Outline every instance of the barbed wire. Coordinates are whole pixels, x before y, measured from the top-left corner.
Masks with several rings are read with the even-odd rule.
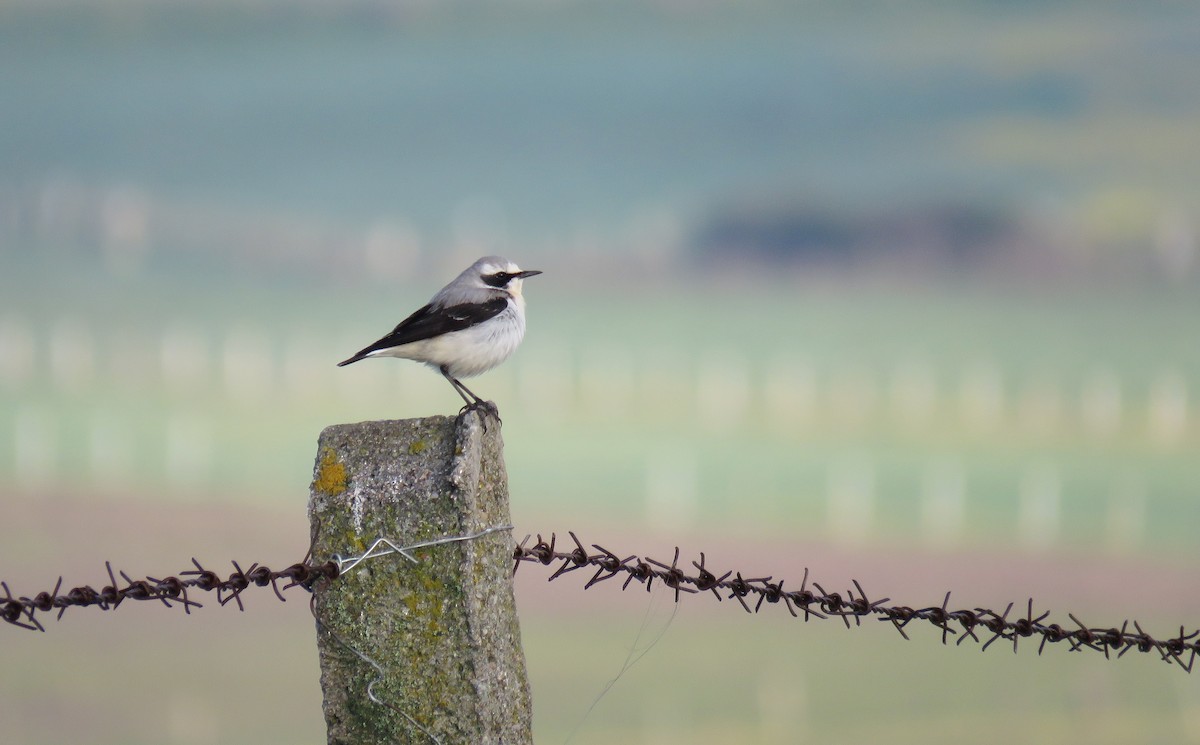
[[[708,568],[703,551],[692,565],[697,571],[692,575],[680,568],[680,550],[677,546],[670,564],[637,555],[621,556],[597,544],[590,544],[595,553],[590,553],[574,532],[568,532],[575,547],[567,552],[556,550],[557,536],[552,533],[548,542],[539,534],[532,546],[528,534],[514,550],[514,575],[523,563],[558,564],[548,581],[587,567],[596,569],[584,586],[584,590],[625,574],[622,591],[636,581],[649,591],[655,579],[674,591],[674,600],[678,603],[682,593],[693,594],[711,593],[719,601],[735,597],[747,613],[758,613],[764,603],[775,606],[782,602],[792,616],[819,619],[840,618],[847,629],[869,618],[891,623],[904,639],[910,639],[905,629],[912,621],[925,621],[940,630],[943,645],[954,635],[956,647],[969,638],[986,650],[997,641],[1011,642],[1015,654],[1020,640],[1041,637],[1037,653],[1041,655],[1047,644],[1067,643],[1072,651],[1089,650],[1120,658],[1132,649],[1142,653],[1158,652],[1164,662],[1177,664],[1189,674],[1200,648],[1200,629],[1188,633],[1182,625],[1177,637],[1156,638],[1144,631],[1138,621],[1124,620],[1119,627],[1090,627],[1070,613],[1071,626],[1047,622],[1050,610],[1035,615],[1033,599],[1028,600],[1025,616],[1009,619],[1015,604],[1010,602],[1002,613],[986,608],[950,609],[951,592],[946,593],[940,605],[921,608],[889,604],[890,598],[871,600],[857,579],[845,593],[828,592],[805,571],[798,590],[784,590],[784,580],[774,581],[772,576],[747,578],[732,569],[718,574]],[[985,642],[980,635],[992,634]]]
[[[57,610],[56,621],[71,607],[96,607],[105,611],[114,610],[127,600],[146,601],[159,601],[168,607],[182,606],[186,614],[203,605],[189,596],[189,590],[215,592],[219,606],[235,602],[241,611],[245,609],[240,595],[249,588],[271,586],[280,601],[285,601],[282,591],[298,586],[308,589],[320,578],[336,579],[340,572],[338,563],[334,560],[318,564],[307,561],[296,563],[280,571],[255,563],[245,570],[235,561],[231,562],[235,570],[224,579],[216,572],[206,568],[196,559],[191,558],[194,569],[161,578],[148,576],[136,580],[123,571],[114,571],[110,562],[104,562],[110,583],[98,589],[86,584],[61,593],[64,578],[60,576],[53,590],[40,592],[31,597],[13,595],[6,581],[0,581],[4,596],[0,600],[0,618],[13,625],[30,630],[46,630],[37,615]],[[288,581],[281,588],[280,580]],[[119,574],[123,584],[116,580]]]
[[[675,603],[682,595],[711,593],[719,601],[735,598],[747,613],[758,613],[764,605],[784,605],[792,616],[806,620],[840,618],[846,627],[860,626],[865,618],[888,622],[907,640],[906,627],[915,620],[925,622],[940,630],[943,645],[953,637],[957,646],[970,639],[986,650],[998,641],[1010,643],[1015,653],[1021,640],[1039,638],[1038,655],[1050,644],[1067,643],[1070,651],[1089,650],[1120,658],[1131,650],[1156,654],[1190,673],[1200,648],[1200,629],[1189,632],[1182,625],[1177,636],[1162,638],[1149,635],[1136,620],[1123,620],[1118,628],[1089,626],[1068,612],[1069,625],[1047,621],[1051,611],[1035,613],[1032,597],[1027,602],[1025,615],[1009,618],[1016,603],[1009,602],[1002,613],[986,608],[951,609],[949,591],[939,605],[917,608],[892,603],[888,597],[872,600],[857,579],[844,593],[827,591],[804,571],[798,590],[785,590],[785,581],[768,576],[748,578],[735,569],[717,573],[707,567],[705,554],[700,551],[693,575],[680,566],[680,548],[669,563],[634,554],[623,557],[593,542],[591,553],[573,531],[569,533],[575,548],[559,552],[555,533],[547,541],[540,533],[532,546],[528,535],[513,549],[514,573],[526,562],[556,567],[548,580],[585,568],[596,569],[584,586],[585,590],[623,575],[622,591],[636,581],[649,591],[656,580],[674,591]],[[14,596],[6,582],[0,580],[0,619],[27,630],[46,631],[38,615],[57,610],[56,621],[70,607],[92,607],[113,611],[126,600],[158,601],[169,607],[182,606],[187,614],[202,605],[188,591],[216,592],[218,605],[234,603],[243,611],[242,593],[253,587],[271,587],[279,600],[286,600],[282,592],[298,586],[310,591],[318,579],[334,580],[363,561],[394,554],[411,561],[410,551],[427,546],[471,539],[494,531],[511,530],[511,526],[497,526],[476,534],[449,537],[403,546],[380,538],[359,556],[335,557],[320,563],[307,559],[279,571],[255,563],[245,570],[234,560],[234,571],[224,578],[192,558],[194,569],[161,578],[147,576],[137,580],[105,563],[110,583],[98,589],[86,584],[62,593],[62,576],[53,589],[30,596]]]
[[[417,549],[474,539],[496,532],[513,530],[511,525],[490,527],[471,534],[449,536],[403,545],[386,538],[376,539],[362,554],[346,557],[336,553],[327,562],[315,563],[307,558],[280,571],[255,563],[244,571],[237,561],[231,561],[235,570],[224,579],[214,571],[206,568],[194,557],[190,560],[196,569],[161,578],[147,576],[137,580],[120,570],[114,571],[111,562],[104,562],[110,583],[98,589],[86,584],[61,593],[63,578],[59,577],[53,590],[40,592],[31,597],[13,595],[6,581],[1,581],[0,618],[13,625],[30,630],[45,631],[38,614],[57,610],[56,621],[71,607],[96,607],[102,610],[114,610],[125,600],[160,601],[167,607],[182,606],[189,615],[192,608],[203,607],[201,603],[189,597],[188,590],[216,592],[219,606],[234,602],[244,611],[241,594],[251,587],[271,586],[279,601],[287,601],[281,592],[297,586],[311,591],[314,583],[321,578],[333,580],[365,561],[397,553],[414,564],[417,560],[411,553]],[[281,588],[280,580],[288,581]]]

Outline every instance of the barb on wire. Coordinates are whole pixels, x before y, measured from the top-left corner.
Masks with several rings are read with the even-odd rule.
[[[194,568],[161,578],[150,576],[137,579],[105,562],[109,583],[98,590],[90,585],[83,585],[62,593],[63,578],[59,577],[53,590],[39,593],[31,597],[13,595],[7,582],[0,581],[0,619],[18,627],[30,630],[46,631],[39,614],[57,610],[56,621],[68,608],[93,606],[105,610],[113,610],[126,600],[156,600],[168,607],[182,606],[187,614],[203,605],[189,596],[189,589],[215,593],[218,605],[236,604],[240,610],[245,610],[241,595],[249,588],[270,586],[279,601],[286,601],[282,592],[297,586],[310,590],[318,578],[335,579],[367,560],[397,553],[412,562],[418,561],[411,552],[431,546],[475,539],[492,533],[512,530],[511,524],[487,528],[472,534],[445,537],[399,546],[386,538],[378,538],[362,555],[349,557],[334,555],[328,562],[316,563],[307,558],[280,571],[255,563],[245,570],[237,561],[231,561],[234,571],[226,577],[204,566],[195,558],[190,559]]]
[[[1068,613],[1073,626],[1046,622],[1051,611],[1036,612],[1033,599],[1028,600],[1023,616],[1009,618],[1015,604],[1010,602],[1002,614],[987,608],[951,609],[949,591],[940,605],[917,609],[900,605],[889,605],[890,598],[871,600],[857,579],[846,593],[828,592],[805,572],[798,590],[784,590],[784,580],[775,582],[771,576],[744,579],[742,573],[732,570],[718,574],[707,567],[705,554],[691,563],[698,573],[689,575],[679,565],[680,549],[669,564],[635,554],[623,557],[595,543],[590,554],[573,531],[568,533],[576,548],[566,552],[556,550],[557,538],[553,533],[547,541],[540,534],[531,546],[529,535],[514,549],[514,575],[523,563],[557,565],[549,580],[586,567],[595,569],[584,590],[625,573],[623,590],[636,581],[649,589],[656,580],[673,590],[678,603],[681,593],[702,594],[711,591],[718,601],[735,597],[747,613],[758,613],[764,603],[775,606],[781,601],[793,617],[839,618],[847,629],[871,618],[892,624],[904,639],[909,639],[905,629],[912,621],[921,620],[940,630],[943,645],[953,636],[957,647],[969,638],[986,649],[997,641],[1010,642],[1015,653],[1021,640],[1039,637],[1039,656],[1048,644],[1067,643],[1070,651],[1093,650],[1109,658],[1114,651],[1118,658],[1131,650],[1158,653],[1164,662],[1173,663],[1190,673],[1200,649],[1200,629],[1189,632],[1181,625],[1178,636],[1158,639],[1145,632],[1137,621],[1124,621],[1119,628],[1090,627]],[[990,632],[991,636],[982,642],[978,631]]]
[[[300,562],[277,572],[257,562],[244,570],[236,561],[232,562],[234,571],[225,577],[205,567],[196,558],[191,559],[194,569],[181,572],[174,576],[135,579],[123,571],[114,571],[110,561],[105,563],[109,583],[98,590],[88,584],[62,592],[63,578],[59,578],[53,591],[39,593],[32,597],[14,596],[6,582],[0,582],[3,595],[0,599],[0,619],[19,627],[31,630],[45,631],[38,614],[58,610],[54,620],[60,619],[68,608],[93,606],[105,610],[114,610],[125,600],[158,601],[169,607],[182,606],[186,614],[203,605],[188,595],[190,591],[215,592],[218,604],[223,605],[233,602],[243,611],[242,593],[251,587],[271,586],[278,600],[285,601],[283,592],[297,585],[309,590],[319,578],[336,579],[340,574],[338,563],[331,561],[322,563]],[[280,581],[287,582],[281,588]]]
[[[953,638],[957,647],[970,638],[985,651],[996,642],[1010,642],[1015,653],[1022,639],[1038,639],[1038,654],[1049,644],[1067,643],[1069,651],[1089,650],[1120,658],[1132,650],[1145,654],[1157,653],[1163,661],[1190,672],[1200,651],[1200,630],[1181,626],[1177,636],[1162,638],[1147,633],[1137,620],[1124,620],[1119,627],[1091,627],[1069,613],[1070,624],[1047,622],[1049,611],[1036,612],[1032,598],[1027,601],[1024,614],[1010,618],[1015,604],[1009,603],[1002,613],[986,608],[951,609],[949,592],[940,605],[918,608],[890,603],[890,598],[871,600],[858,581],[844,593],[827,591],[805,571],[798,589],[785,589],[784,580],[774,581],[772,576],[746,578],[741,571],[730,570],[719,573],[708,567],[705,554],[691,564],[696,573],[691,574],[681,566],[679,548],[669,563],[634,554],[623,557],[596,543],[588,550],[574,532],[568,533],[575,548],[559,552],[555,533],[547,541],[539,534],[532,546],[528,535],[514,550],[514,574],[524,562],[555,566],[550,581],[583,568],[594,569],[584,589],[624,575],[623,590],[636,581],[649,589],[656,580],[673,590],[676,603],[682,594],[712,594],[719,601],[735,598],[747,613],[758,613],[764,605],[783,605],[792,616],[805,620],[839,618],[847,629],[871,618],[891,624],[903,638],[909,639],[906,629],[913,621],[924,621],[940,631],[943,645]],[[105,562],[108,583],[100,588],[84,585],[64,590],[61,576],[52,590],[29,596],[15,596],[6,582],[0,580],[0,620],[26,630],[45,631],[42,614],[57,611],[56,620],[71,607],[93,607],[113,611],[126,600],[157,601],[168,607],[182,607],[186,613],[203,605],[193,598],[196,591],[215,592],[219,605],[234,603],[244,611],[242,595],[249,588],[270,586],[278,600],[285,600],[283,592],[297,586],[310,590],[319,579],[334,580],[367,560],[395,554],[414,562],[413,550],[472,539],[512,529],[512,525],[490,527],[473,534],[443,537],[400,547],[385,537],[376,540],[359,556],[337,556],[319,564],[309,559],[277,571],[256,563],[244,570],[235,560],[232,573],[224,576],[192,559],[193,568],[172,576],[135,578]]]

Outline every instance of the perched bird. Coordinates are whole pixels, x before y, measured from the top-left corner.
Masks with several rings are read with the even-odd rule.
[[[499,256],[488,256],[479,259],[434,295],[427,304],[399,323],[390,333],[337,365],[341,367],[369,357],[397,357],[422,362],[438,370],[451,384],[466,403],[463,410],[482,408],[496,414],[495,405],[480,398],[466,387],[459,379],[482,374],[503,362],[519,347],[525,332],[525,303],[522,293],[523,280],[543,272],[535,270],[522,270],[514,263]]]

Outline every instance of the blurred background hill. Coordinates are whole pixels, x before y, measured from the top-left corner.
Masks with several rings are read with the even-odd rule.
[[[630,552],[718,546],[731,567],[751,555],[767,573],[816,564],[829,584],[884,575],[893,598],[938,604],[945,589],[977,591],[979,604],[1018,600],[1040,588],[1118,622],[1131,612],[1104,577],[1138,578],[1164,624],[1195,622],[1200,606],[1175,569],[1195,561],[1200,467],[1200,180],[1200,7],[1184,3],[509,2],[114,2],[9,2],[0,6],[0,508],[8,532],[0,562],[15,593],[95,580],[107,557],[151,572],[182,569],[189,555],[292,563],[306,548],[303,510],[318,431],[332,422],[454,413],[457,397],[436,375],[408,362],[333,365],[385,331],[480,254],[499,253],[546,274],[528,282],[529,337],[514,359],[471,385],[501,407],[518,533],[573,529],[602,544],[628,537]],[[594,713],[573,742],[794,742],[849,734],[947,742],[985,730],[1027,741],[1125,742],[1133,731],[1167,743],[1200,740],[1195,683],[1145,660],[1005,659],[894,641],[880,630],[844,659],[826,650],[846,637],[697,604]],[[215,609],[196,619],[123,607],[115,620],[66,622],[35,642],[13,630],[2,643],[12,667],[31,672],[0,687],[0,716],[20,742],[298,742],[323,738],[310,619],[291,604],[219,621],[237,660],[179,651],[205,645]],[[556,624],[591,620],[535,577],[519,586],[541,742],[562,741],[635,641],[644,601],[592,630],[612,646],[588,653]],[[934,678],[899,698],[886,680],[864,695],[854,673],[891,654],[949,677],[994,680],[994,690],[944,697]],[[101,677],[131,645],[181,660],[122,690],[63,681]],[[759,635],[734,648],[749,661],[724,681],[681,651],[717,635]],[[668,698],[691,722],[668,728],[646,700],[680,675],[696,684]],[[136,694],[159,714],[148,733],[122,723]],[[306,713],[268,727],[256,719],[252,690],[276,719],[298,698]],[[819,657],[831,678],[783,669]],[[938,572],[977,566],[968,588]],[[850,707],[864,696],[879,703],[865,718]],[[1065,727],[1089,711],[1094,727]],[[257,652],[268,637],[291,642]]]

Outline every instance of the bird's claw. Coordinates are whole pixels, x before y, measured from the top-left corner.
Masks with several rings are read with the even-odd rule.
[[[469,412],[474,411],[482,411],[481,422],[485,432],[487,431],[487,423],[489,416],[493,418],[502,425],[502,421],[499,415],[499,411],[497,405],[493,402],[479,399],[465,405],[460,409],[459,416],[460,419]]]

